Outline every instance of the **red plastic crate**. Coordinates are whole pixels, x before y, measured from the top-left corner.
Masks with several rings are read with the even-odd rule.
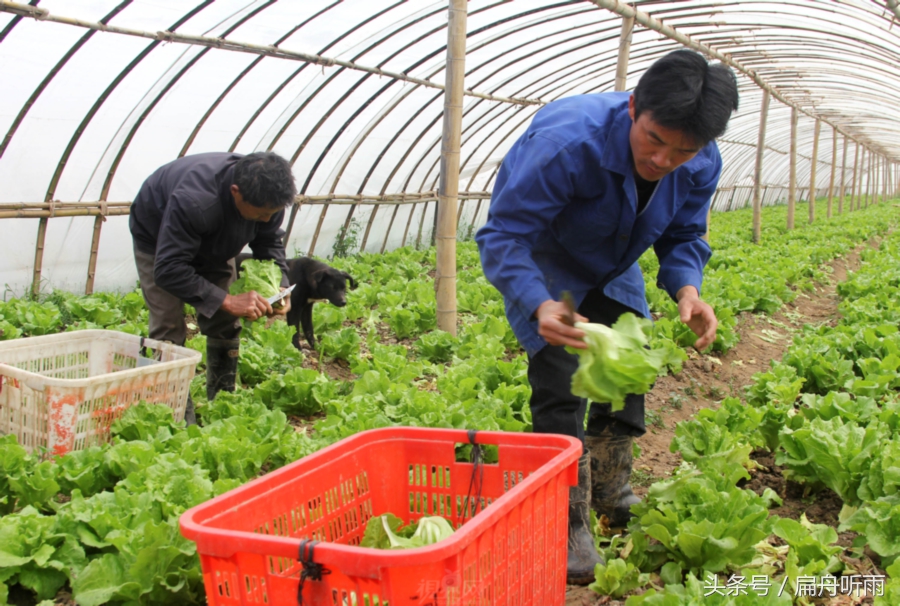
[[[306,579],[303,588],[303,604],[338,606],[562,605],[565,599],[568,488],[577,483],[577,461],[583,446],[577,439],[555,434],[477,432],[476,443],[498,445],[499,463],[480,465],[475,484],[481,482],[482,509],[475,516],[465,505],[475,465],[455,460],[455,446],[470,442],[467,431],[396,427],[362,432],[184,512],[180,520],[182,535],[197,542],[209,604],[226,606],[254,604],[297,605],[302,565],[298,560],[302,539],[316,539],[313,560],[331,572],[318,580]],[[431,546],[404,550],[381,550],[359,547],[368,518],[390,512],[409,522],[426,515],[444,515],[458,528],[452,537]]]

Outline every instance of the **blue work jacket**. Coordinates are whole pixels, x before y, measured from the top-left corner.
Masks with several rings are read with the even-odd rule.
[[[652,245],[661,263],[657,283],[673,297],[682,286],[694,285],[700,293],[703,269],[712,252],[702,237],[706,232],[707,212],[721,172],[722,160],[715,142],[710,142],[696,156],[660,180],[642,214],[637,214],[637,196],[629,138],[632,121],[628,113],[629,93],[606,93],[568,97],[549,104],[537,112],[530,126],[508,152],[499,171],[492,195],[487,222],[476,234],[485,276],[504,296],[508,319],[523,348],[532,356],[547,344],[538,332],[535,310],[548,299],[559,300],[562,290],[570,290],[579,306],[589,290],[600,287],[605,295],[649,317],[643,278],[636,260]]]

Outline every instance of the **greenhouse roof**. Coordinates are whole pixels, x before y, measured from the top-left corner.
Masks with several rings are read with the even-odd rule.
[[[66,217],[66,209],[94,207],[109,217],[98,250],[97,288],[121,288],[136,278],[125,211],[144,178],[160,165],[182,155],[210,151],[274,150],[292,161],[301,199],[287,250],[328,255],[342,227],[358,226],[358,243],[373,252],[430,237],[439,178],[448,11],[447,2],[380,0],[123,0],[33,0],[29,4],[0,1],[0,203],[9,217],[2,223],[3,281],[19,291],[31,281],[38,227],[31,217],[50,215],[43,244],[43,277],[57,287],[82,288],[95,228],[93,216]],[[716,198],[716,209],[744,205],[753,181],[763,90],[773,95],[766,128],[766,156],[761,182],[779,188],[787,186],[792,107],[797,110],[798,184],[808,187],[817,119],[820,124],[816,187],[828,187],[834,163],[852,172],[857,145],[892,162],[900,162],[900,8],[896,0],[705,1],[638,1],[625,89],[630,90],[653,60],[686,45],[733,65],[741,90],[740,108],[719,143],[726,163],[719,189],[733,194]],[[486,201],[502,157],[542,104],[565,96],[614,90],[622,19],[635,11],[616,0],[540,2],[533,0],[473,0],[468,3],[466,72],[460,167],[461,232],[485,219]],[[736,203],[734,191],[748,187]]]

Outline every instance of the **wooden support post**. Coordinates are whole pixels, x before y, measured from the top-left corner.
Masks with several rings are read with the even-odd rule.
[[[815,119],[814,139],[811,162],[810,177],[809,202],[809,223],[812,224],[815,219],[816,187],[817,158],[821,126],[821,120]]]
[[[845,176],[847,159],[848,139],[845,134],[843,141],[843,145],[841,169],[841,174],[839,195],[838,204],[838,215],[842,214],[843,210],[843,205],[845,193]]]
[[[436,238],[437,262],[435,285],[437,304],[437,328],[456,336],[457,332],[456,269],[457,217],[462,119],[466,46],[467,0],[451,0],[449,11],[447,57],[446,61],[441,164],[437,214],[438,226]]]
[[[327,212],[329,207],[328,203],[323,205],[311,243],[306,256],[313,256],[319,235],[324,222],[325,216]]]
[[[837,166],[837,149],[838,133],[836,128],[833,128],[832,156],[831,167],[831,171],[829,183],[827,206],[827,212],[826,217],[831,220],[832,217],[833,202],[834,196],[835,181]]]
[[[614,88],[615,91],[625,91],[627,78],[629,60],[634,24],[634,16],[629,17],[622,17],[622,26],[620,36],[618,57]]]
[[[100,237],[102,225],[106,219],[102,214],[95,217],[91,246],[86,284],[85,289],[85,294],[90,295],[93,293],[95,278]]]
[[[854,201],[858,185],[857,181],[859,164],[860,149],[860,145],[856,142],[855,147],[854,164],[851,182],[850,191],[849,210],[854,211]]]
[[[796,107],[791,107],[790,137],[789,168],[789,183],[788,196],[787,219],[787,229],[791,230],[795,228],[796,188],[796,172],[797,150],[797,132],[799,113]]]
[[[753,231],[752,238],[754,243],[759,243],[761,238],[761,188],[762,168],[765,144],[765,135],[767,116],[770,98],[770,94],[768,90],[764,90],[763,92],[758,139],[754,177],[753,206]]]
[[[881,174],[883,170],[881,164],[881,156],[876,154],[875,157],[875,164],[872,176],[875,187],[874,191],[872,193],[872,204],[878,204],[878,198],[881,193]]]
[[[400,207],[398,204],[394,208],[389,224],[384,237],[380,251],[380,255],[384,253],[394,222]]]
[[[374,222],[375,216],[380,206],[381,205],[375,205],[371,213],[368,221],[366,227],[362,241],[360,247],[359,252],[364,252],[366,247],[370,232],[372,226]]]
[[[865,158],[866,150],[862,147],[860,150],[860,163],[857,188],[856,201],[856,211],[860,210],[862,203],[863,183],[865,171],[864,172],[865,164]]]
[[[36,299],[40,293],[40,286],[42,270],[42,263],[45,243],[46,233],[48,221],[48,217],[42,217],[39,222],[38,234],[36,244],[34,268],[33,272],[32,295]]]
[[[870,202],[872,190],[874,161],[875,160],[874,151],[870,150],[868,154],[868,165],[866,185],[866,191],[864,208],[867,208]]]

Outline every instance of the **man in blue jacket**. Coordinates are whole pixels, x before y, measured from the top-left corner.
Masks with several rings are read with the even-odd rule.
[[[608,404],[591,406],[586,435],[583,427],[588,402],[571,394],[571,379],[579,360],[564,347],[585,348],[583,332],[571,326],[571,315],[560,293],[570,290],[578,307],[574,320],[611,324],[625,311],[649,316],[638,258],[652,245],[660,261],[658,284],[677,302],[681,318],[698,336],[696,347],[701,350],[715,340],[717,320],[713,309],[700,298],[703,270],[711,252],[704,237],[709,206],[721,172],[722,161],[714,140],[723,133],[739,99],[734,73],[724,64],[710,65],[703,56],[683,49],[659,59],[642,77],[633,93],[609,93],[576,96],[555,101],[538,111],[528,129],[510,149],[497,176],[486,225],[476,234],[485,274],[505,297],[506,313],[514,331],[529,356],[529,379],[533,391],[530,404],[535,432],[568,434],[584,440],[587,451],[579,461],[579,484],[570,491],[568,559],[568,583],[586,584],[594,579],[594,565],[602,561],[594,547],[589,527],[589,504],[613,526],[624,526],[630,517],[630,506],[638,501],[631,489],[632,439],[645,433],[643,396],[629,395],[624,410],[612,414]]]

